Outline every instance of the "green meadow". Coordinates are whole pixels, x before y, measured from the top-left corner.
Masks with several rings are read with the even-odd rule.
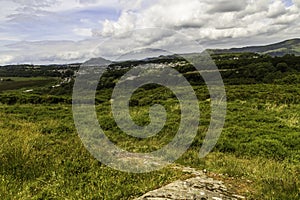
[[[163,170],[140,174],[134,174],[117,171],[106,166],[94,158],[84,147],[74,125],[70,96],[66,95],[50,94],[23,94],[23,89],[1,92],[0,119],[0,199],[132,199],[176,180],[186,178],[190,175],[173,166],[188,166],[201,170],[206,169],[212,175],[228,184],[230,189],[250,199],[300,199],[300,92],[300,84],[260,84],[251,85],[227,85],[227,114],[223,132],[214,149],[207,157],[200,159],[198,154],[210,122],[210,101],[206,86],[193,86],[198,98],[201,116],[197,135],[188,151],[179,158],[173,165],[167,166]],[[164,127],[158,135],[145,139],[139,139],[128,136],[117,127],[112,115],[110,104],[111,89],[103,89],[97,92],[97,103],[96,107],[99,123],[109,138],[120,147],[131,152],[150,152],[160,148],[172,140],[176,133],[180,119],[180,105],[170,90],[163,87],[138,89],[132,96],[130,106],[130,112],[134,122],[140,125],[147,125],[150,121],[148,114],[150,106],[158,103],[165,106],[167,113],[167,121]],[[36,91],[44,91],[39,86]],[[16,98],[13,102],[7,101]],[[32,101],[39,98],[39,101]]]
[[[94,158],[84,145],[75,128],[72,110],[72,91],[78,65],[29,66],[0,66],[0,181],[0,199],[133,199],[176,180],[190,178],[191,174],[181,171],[182,166],[207,171],[207,175],[223,181],[231,191],[244,196],[248,199],[268,199],[293,200],[300,199],[300,106],[300,56],[286,55],[282,57],[274,57],[251,53],[229,53],[211,55],[220,70],[225,84],[227,100],[227,115],[222,133],[213,151],[204,158],[199,159],[199,152],[211,122],[211,99],[203,79],[193,66],[179,57],[163,56],[145,61],[130,61],[112,64],[103,75],[97,88],[95,104],[98,121],[108,138],[119,147],[127,151],[137,153],[148,153],[159,149],[171,142],[178,130],[181,118],[181,108],[178,100],[172,91],[164,87],[151,84],[143,86],[134,92],[129,102],[131,119],[138,125],[145,126],[150,123],[149,110],[152,105],[159,104],[164,106],[167,116],[165,125],[157,135],[144,139],[129,136],[118,127],[113,116],[111,106],[111,96],[113,89],[122,76],[133,67],[150,63],[171,65],[190,82],[198,99],[200,115],[197,133],[190,148],[173,164],[154,172],[141,174],[120,172],[109,167]]]

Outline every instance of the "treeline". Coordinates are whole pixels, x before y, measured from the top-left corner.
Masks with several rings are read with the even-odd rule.
[[[259,83],[291,84],[295,84],[300,83],[300,57],[293,55],[286,55],[282,57],[272,57],[268,55],[261,55],[253,53],[227,53],[229,54],[215,55],[211,55],[222,76],[224,83],[228,85],[254,84]],[[201,85],[205,84],[203,78],[191,64],[183,65],[175,67],[179,72],[183,73],[187,80],[193,85]],[[213,76],[213,73],[210,74]]]
[[[80,65],[78,63],[77,65],[73,64],[69,65],[47,65],[43,66],[37,65],[28,65],[24,64],[26,65],[14,65],[0,66],[0,77],[62,77],[62,78],[66,77],[70,77],[74,75],[74,72],[78,70]]]
[[[228,84],[246,84],[265,83],[288,84],[295,84],[300,83],[300,78],[299,74],[300,70],[300,57],[293,55],[286,55],[282,57],[272,57],[264,55],[253,55],[252,58],[234,57],[234,59],[225,60],[225,61],[220,60],[216,61],[217,66],[221,69],[226,69],[221,72],[224,82]]]
[[[224,83],[228,85],[254,84],[259,83],[291,84],[300,83],[300,56],[297,56],[288,54],[282,57],[272,57],[268,55],[262,55],[254,53],[227,53],[223,54],[213,54],[211,56],[221,73]],[[205,83],[201,75],[197,71],[193,65],[179,56],[174,55],[172,56],[163,56],[135,61],[116,62],[110,65],[102,76],[98,86],[98,90],[110,88],[114,88],[119,79],[134,66],[147,64],[151,63],[156,64],[170,64],[177,70],[184,75],[189,82],[193,85],[204,85]],[[0,77],[16,77],[14,76],[31,77],[43,76],[50,77],[74,77],[81,64],[74,65],[60,65],[38,66],[29,65],[7,66],[0,67]],[[56,89],[46,90],[52,94],[56,95],[67,94],[71,94],[72,90],[73,82],[72,82]],[[196,55],[193,59],[197,59]]]
[[[261,55],[253,53],[227,53],[229,54],[215,55],[211,55],[220,71],[225,85],[236,85],[249,84],[264,83],[287,84],[295,84],[300,83],[300,57],[293,55],[286,55],[282,57],[273,57],[266,55]],[[114,88],[119,79],[134,66],[148,63],[165,64],[172,63],[179,72],[183,74],[188,81],[193,85],[205,85],[205,82],[194,66],[186,61],[184,65],[180,64],[176,65],[176,63],[184,63],[182,58],[178,57],[178,58],[163,56],[156,60],[154,59],[139,61],[129,61],[123,62],[118,65],[114,64],[109,67],[102,76],[98,86],[98,90],[106,89],[110,88],[110,89]],[[56,89],[52,89],[51,94],[59,95],[62,94],[72,94],[72,88],[73,82]],[[214,73],[209,74],[213,79]]]

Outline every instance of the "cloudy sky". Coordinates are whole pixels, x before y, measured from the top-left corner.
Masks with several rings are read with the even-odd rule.
[[[23,63],[43,64],[48,63],[68,63],[85,61],[93,57],[106,56],[125,53],[136,48],[158,48],[173,45],[181,46],[177,33],[197,42],[204,48],[223,48],[250,45],[266,44],[299,37],[300,29],[300,0],[173,0],[0,0],[1,4],[0,11],[0,65]],[[145,30],[136,32],[135,30]],[[113,40],[109,38],[119,38]],[[104,40],[107,44],[102,44]]]

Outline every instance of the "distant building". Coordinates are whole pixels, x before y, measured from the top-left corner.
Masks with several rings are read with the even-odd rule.
[[[29,93],[35,91],[32,89],[28,89],[30,90],[25,90],[24,93]]]

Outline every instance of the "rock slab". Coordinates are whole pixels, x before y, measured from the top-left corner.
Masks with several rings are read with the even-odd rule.
[[[246,199],[242,196],[237,195],[229,192],[224,184],[221,182],[205,176],[205,174],[197,173],[192,173],[197,176],[186,180],[179,180],[172,183],[156,190],[151,191],[140,197],[134,200],[233,200]]]

